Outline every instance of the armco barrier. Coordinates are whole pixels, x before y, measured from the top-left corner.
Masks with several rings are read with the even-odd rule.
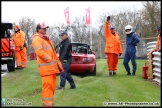
[[[161,85],[161,52],[154,52],[152,53],[153,57],[152,59],[153,71],[154,79],[152,80],[159,82]]]
[[[156,46],[157,41],[151,41],[153,42],[148,42],[147,45],[147,50],[148,54],[147,55],[149,67],[150,74],[150,78],[157,82],[161,84],[161,52],[154,52],[152,53],[153,50]]]
[[[148,42],[147,45],[147,51],[149,52],[153,51],[153,50],[156,46],[157,41],[151,41],[153,42]]]

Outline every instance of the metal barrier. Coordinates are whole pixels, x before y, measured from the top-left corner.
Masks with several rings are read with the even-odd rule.
[[[153,52],[152,54],[152,52],[156,46],[157,41],[151,41],[153,42],[148,42],[147,45],[147,50],[148,54],[147,55],[149,67],[150,74],[150,78],[157,82],[161,84],[161,52]]]
[[[154,79],[152,80],[159,82],[161,85],[161,52],[154,52],[152,53],[153,57],[152,59],[153,71]]]
[[[156,46],[157,41],[151,41],[153,42],[148,42],[147,45],[147,51],[149,52],[153,51],[153,50]]]

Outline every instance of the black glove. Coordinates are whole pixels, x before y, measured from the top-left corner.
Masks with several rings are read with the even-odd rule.
[[[157,52],[161,52],[161,48],[160,50]]]
[[[110,16],[108,16],[107,19],[108,22],[110,20]]]
[[[119,53],[119,56],[123,55],[121,54],[123,53]]]
[[[24,47],[20,46],[20,50],[23,50],[23,48]]]

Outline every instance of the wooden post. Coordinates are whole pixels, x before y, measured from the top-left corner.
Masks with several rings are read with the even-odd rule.
[[[152,52],[149,52],[148,58],[149,57],[148,61],[149,67],[150,75],[149,79],[153,79],[153,75],[152,62]]]

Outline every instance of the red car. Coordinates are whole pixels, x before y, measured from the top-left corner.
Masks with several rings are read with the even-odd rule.
[[[88,44],[79,42],[73,42],[71,43],[72,45],[72,63],[70,67],[70,72],[73,73],[87,73],[92,76],[96,76],[96,60],[95,53],[93,50],[92,52]],[[58,55],[59,49],[58,44],[55,48]]]

